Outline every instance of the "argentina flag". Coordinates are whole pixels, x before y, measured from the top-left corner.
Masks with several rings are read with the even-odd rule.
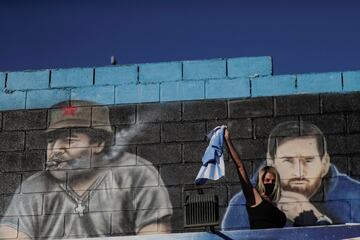
[[[224,150],[224,131],[227,126],[218,126],[211,131],[207,136],[210,141],[208,146],[206,149],[204,154],[202,158],[202,165],[200,170],[195,180],[195,185],[202,185],[206,183],[208,179],[215,180],[219,179],[225,175],[225,170],[223,154]]]

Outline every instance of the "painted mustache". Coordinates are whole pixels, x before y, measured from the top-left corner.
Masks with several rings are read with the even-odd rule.
[[[288,181],[289,183],[296,182],[309,182],[309,180],[305,178],[293,178]]]
[[[67,159],[58,158],[54,158],[49,160],[46,162],[46,170],[58,170],[86,168],[88,168],[90,164],[90,160],[86,158],[80,158],[67,160]]]

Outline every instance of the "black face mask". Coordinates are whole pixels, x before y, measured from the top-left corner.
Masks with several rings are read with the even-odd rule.
[[[265,192],[266,196],[270,197],[273,192],[275,185],[274,183],[266,183],[268,184],[264,184],[265,188]]]

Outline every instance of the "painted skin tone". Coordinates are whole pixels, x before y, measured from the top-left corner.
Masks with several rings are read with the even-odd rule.
[[[321,158],[317,145],[316,138],[312,137],[300,137],[298,138],[290,138],[279,145],[276,151],[275,160],[268,159],[268,164],[274,166],[280,174],[281,178],[282,194],[278,206],[287,216],[292,222],[301,213],[305,211],[313,211],[315,215],[318,219],[324,215],[308,200],[318,191],[321,185],[321,180],[327,173],[329,169],[329,156],[326,152]]]

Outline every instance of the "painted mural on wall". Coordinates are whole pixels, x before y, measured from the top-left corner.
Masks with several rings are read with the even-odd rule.
[[[308,226],[360,222],[359,167],[360,126],[357,103],[348,99],[359,99],[359,94],[317,95],[288,96],[239,100],[196,101],[105,106],[86,101],[61,102],[50,109],[11,111],[2,112],[2,125],[0,136],[1,177],[4,183],[1,189],[1,222],[0,233],[12,238],[20,237],[73,238],[179,232],[189,231],[183,227],[183,201],[187,190],[195,187],[194,182],[200,168],[203,155],[208,145],[207,134],[217,126],[225,125],[252,185],[256,186],[259,170],[266,166],[271,166],[278,171],[281,192],[274,206],[286,214],[286,226]],[[248,214],[240,177],[232,161],[233,155],[224,150],[225,176],[216,181],[207,181],[205,191],[216,193],[219,197],[222,223],[220,227],[224,230],[243,229],[249,228]]]
[[[44,237],[55,238],[64,236],[69,237],[100,236],[109,235],[110,230],[122,234],[141,234],[149,231],[158,232],[171,232],[170,220],[172,213],[172,208],[168,193],[157,171],[150,162],[126,151],[123,147],[113,146],[114,136],[114,132],[109,120],[109,111],[106,106],[92,107],[95,103],[84,101],[72,101],[71,105],[67,102],[62,102],[52,108],[49,112],[49,126],[39,137],[45,139],[47,147],[46,167],[44,171],[34,174],[21,183],[21,191],[25,194],[18,194],[12,199],[2,220],[2,233],[8,236],[17,236],[24,238]],[[121,141],[129,141],[131,136],[121,137]],[[131,135],[130,129],[120,134]],[[131,166],[136,163],[137,167]]]
[[[353,210],[359,209],[360,204],[359,197],[360,183],[346,175],[339,172],[335,165],[331,163],[330,157],[327,148],[326,138],[320,129],[315,125],[307,122],[297,121],[288,121],[278,124],[271,132],[268,140],[267,159],[262,164],[275,167],[280,175],[281,183],[281,196],[277,203],[277,207],[285,213],[288,219],[287,226],[303,226],[330,225],[335,223],[360,222],[360,213]],[[223,229],[245,227],[249,226],[249,222],[247,218],[241,217],[246,215],[244,194],[241,192],[233,197],[227,210],[222,225]]]

